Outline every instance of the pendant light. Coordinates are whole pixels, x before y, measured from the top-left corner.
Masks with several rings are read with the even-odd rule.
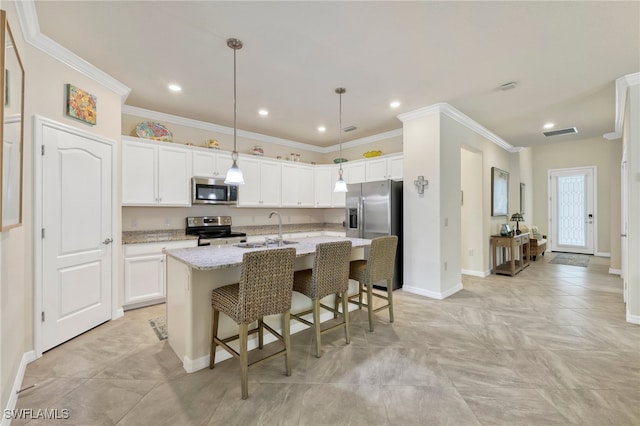
[[[343,129],[342,124],[342,94],[346,92],[345,88],[340,87],[335,89],[335,93],[339,94],[339,141],[340,153],[339,157],[340,161],[339,166],[339,179],[335,182],[334,192],[348,192],[346,183],[343,178],[342,161],[342,133]]]
[[[233,184],[237,185],[244,184],[243,174],[237,164],[238,154],[236,145],[237,133],[237,111],[236,88],[236,51],[243,47],[243,43],[239,39],[231,38],[226,41],[228,46],[234,50],[234,88],[233,92],[234,106],[234,131],[233,138],[234,146],[232,156],[233,163],[231,168],[227,172],[225,182],[227,184]]]

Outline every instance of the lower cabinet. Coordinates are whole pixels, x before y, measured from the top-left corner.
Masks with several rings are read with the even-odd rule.
[[[165,256],[163,249],[171,249],[193,247],[197,247],[197,240],[186,240],[184,241],[169,241],[148,243],[130,244],[124,245],[124,294],[123,309],[128,310],[164,302],[166,293],[165,286]]]

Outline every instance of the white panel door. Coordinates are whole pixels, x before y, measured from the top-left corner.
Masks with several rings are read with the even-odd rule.
[[[112,170],[113,152],[110,144],[69,131],[43,126],[43,144],[46,150],[42,160],[42,221],[44,232],[42,243],[42,297],[43,317],[42,330],[43,350],[47,350],[104,322],[111,318],[112,272]]]
[[[590,254],[594,254],[594,232],[595,224],[594,201],[595,196],[594,191],[595,186],[594,182],[595,170],[590,168],[550,170],[550,179],[550,229],[551,251],[557,251]]]

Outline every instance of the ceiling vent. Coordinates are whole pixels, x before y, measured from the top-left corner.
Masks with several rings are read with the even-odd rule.
[[[348,126],[344,128],[343,127],[343,132],[348,132],[353,131],[357,129],[357,127],[353,125],[349,126]]]
[[[547,137],[562,135],[569,134],[573,134],[578,133],[577,129],[574,127],[570,128],[544,132],[542,133]]]

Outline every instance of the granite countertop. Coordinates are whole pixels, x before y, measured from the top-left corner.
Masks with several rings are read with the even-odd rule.
[[[184,229],[172,229],[168,230],[163,230],[130,231],[123,231],[122,236],[122,243],[126,244],[147,243],[163,241],[197,240],[199,237],[192,235],[186,235]]]
[[[169,249],[163,250],[167,255],[181,262],[194,269],[201,270],[212,270],[241,266],[243,254],[249,251],[253,251],[279,248],[274,245],[268,247],[246,248],[242,248],[231,245],[225,245],[223,246],[208,246],[180,249]],[[316,245],[320,243],[347,240],[352,242],[353,247],[363,247],[371,245],[371,240],[366,239],[324,236],[289,240],[297,243],[284,246],[296,248],[296,257],[301,257],[315,253]]]
[[[185,230],[183,229],[166,229],[135,231],[123,231],[122,236],[122,243],[127,244],[146,243],[164,241],[197,240],[196,236],[185,234]],[[310,223],[308,224],[293,224],[283,225],[283,233],[313,232],[318,231],[333,231],[344,232],[344,228],[342,224],[322,223]],[[278,225],[260,225],[258,226],[232,226],[233,232],[244,232],[249,236],[278,234]]]

